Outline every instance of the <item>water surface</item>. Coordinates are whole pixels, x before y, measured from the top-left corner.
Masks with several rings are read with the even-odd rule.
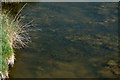
[[[116,3],[28,3],[26,7],[24,8],[22,12],[25,18],[22,20],[26,23],[27,23],[32,20],[33,20],[32,25],[31,24],[32,30],[28,33],[30,33],[31,41],[33,41],[27,45],[29,46],[22,49],[16,51],[16,61],[14,66],[10,71],[10,77],[13,78],[67,78],[96,78],[103,77],[105,78],[116,77],[117,75],[113,73],[109,67],[108,62],[112,61],[115,63],[117,63],[118,50],[117,45],[118,47],[117,41],[118,43],[117,30],[117,23],[118,25],[117,16],[118,12],[117,8],[118,4]]]

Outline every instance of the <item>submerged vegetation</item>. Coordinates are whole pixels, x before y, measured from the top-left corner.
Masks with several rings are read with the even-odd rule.
[[[6,12],[5,14],[3,10],[1,17],[2,33],[2,65],[1,63],[2,67],[2,72],[1,70],[2,74],[3,79],[4,78],[8,78],[8,73],[9,67],[13,66],[15,57],[13,56],[15,55],[14,52],[14,48],[20,48],[25,46],[28,41],[29,43],[30,39],[27,32],[26,28],[30,26],[27,24],[23,25],[22,23],[21,25],[21,20],[20,15],[21,17],[20,13],[22,9],[23,9],[25,5],[24,5],[14,17],[15,18],[11,17],[10,12],[10,10],[6,15]]]

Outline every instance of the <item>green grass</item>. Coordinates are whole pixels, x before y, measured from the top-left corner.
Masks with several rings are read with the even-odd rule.
[[[30,37],[29,39],[28,34],[26,30],[26,29],[28,26],[28,24],[23,25],[21,24],[20,23],[21,19],[20,18],[19,11],[14,18],[10,17],[11,15],[10,16],[8,12],[8,14],[2,13],[1,18],[2,31],[1,29],[2,33],[2,37],[1,35],[2,41],[2,64],[0,64],[1,67],[2,65],[2,71],[1,71],[3,75],[6,75],[4,76],[8,77],[9,66],[7,65],[11,65],[11,67],[14,63],[14,57],[12,56],[16,55],[14,53],[14,48],[18,48],[23,47],[25,46],[28,41],[29,43]]]
[[[6,71],[7,73],[9,68],[8,67],[8,60],[13,54],[14,56],[14,53],[12,43],[13,36],[11,35],[14,33],[15,29],[15,25],[10,23],[12,22],[11,21],[7,16],[3,15],[2,16],[2,22],[1,20],[2,24],[2,73],[5,74],[6,74]]]

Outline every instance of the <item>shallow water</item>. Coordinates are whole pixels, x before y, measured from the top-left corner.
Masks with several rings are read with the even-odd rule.
[[[118,4],[116,3],[28,3],[26,7],[24,8],[22,12],[25,18],[23,19],[25,23],[29,22],[29,21],[33,20],[31,27],[30,33],[31,41],[33,41],[27,45],[29,46],[22,49],[16,51],[16,61],[14,66],[10,71],[10,77],[13,78],[69,78],[78,78],[76,77],[83,78],[88,78],[111,77],[116,77],[115,73],[114,75],[108,68],[105,68],[109,66],[107,64],[110,60],[117,61],[118,52],[117,43],[118,38],[117,35],[117,26],[118,22],[117,17],[118,12],[117,8]]]

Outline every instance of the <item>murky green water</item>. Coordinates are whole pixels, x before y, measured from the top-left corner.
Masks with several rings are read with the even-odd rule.
[[[110,61],[114,63],[117,63],[118,50],[117,45],[118,47],[118,39],[117,32],[118,22],[117,18],[118,14],[118,4],[116,3],[28,3],[27,5],[22,12],[25,17],[24,22],[28,22],[32,20],[34,20],[32,23],[34,26],[30,32],[31,40],[32,42],[27,45],[29,46],[22,49],[16,51],[16,61],[14,66],[10,71],[10,77],[13,78],[52,78],[75,78],[80,77],[78,78],[103,77],[115,77],[117,76],[116,72],[113,72],[110,68],[108,64]]]

